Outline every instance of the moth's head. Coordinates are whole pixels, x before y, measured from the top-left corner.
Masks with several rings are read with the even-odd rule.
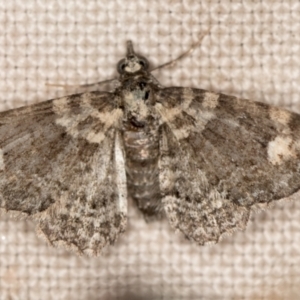
[[[127,54],[125,58],[118,62],[117,69],[120,74],[132,74],[137,73],[141,71],[147,71],[149,66],[147,59],[141,56],[139,56],[134,52],[132,42],[128,40],[127,45]]]

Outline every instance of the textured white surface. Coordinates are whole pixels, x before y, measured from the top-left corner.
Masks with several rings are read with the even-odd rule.
[[[300,112],[300,4],[299,0],[281,1],[266,0],[262,1],[216,1],[168,0],[164,1],[72,0],[67,1],[1,0],[0,5],[0,108],[3,110],[75,92],[46,86],[46,82],[76,84],[99,81],[116,76],[115,65],[125,55],[125,41],[132,38],[136,50],[148,58],[155,67],[179,55],[197,40],[198,36],[210,27],[210,32],[193,54],[173,67],[157,71],[153,74],[165,87],[171,85],[196,87],[280,105]],[[129,207],[130,220],[127,232],[114,247],[110,247],[102,258],[78,257],[63,250],[53,249],[36,237],[33,222],[29,220],[14,220],[2,215],[0,219],[0,299],[103,299],[108,300],[123,299],[266,299],[300,299],[300,204],[297,200],[293,202],[279,203],[269,210],[253,216],[246,232],[239,232],[227,237],[219,244],[209,247],[199,247],[174,234],[166,222],[155,222],[147,225],[133,207]]]

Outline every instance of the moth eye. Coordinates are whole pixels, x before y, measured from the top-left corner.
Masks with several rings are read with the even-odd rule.
[[[124,72],[126,65],[125,60],[123,59],[118,63],[117,68],[118,73],[124,73]]]
[[[143,69],[147,69],[148,67],[148,61],[146,59],[142,58],[141,58],[139,62],[139,63],[142,67]]]

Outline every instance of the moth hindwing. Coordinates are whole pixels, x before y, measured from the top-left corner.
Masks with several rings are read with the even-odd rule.
[[[177,87],[163,88],[148,70],[148,61],[134,52],[131,42],[127,42],[127,56],[118,63],[119,85],[113,92],[93,92],[72,95],[0,113],[0,207],[8,211],[19,211],[37,219],[39,233],[54,245],[65,245],[79,253],[98,254],[104,246],[113,243],[126,228],[127,214],[127,198],[131,196],[146,219],[163,216],[167,217],[172,227],[181,230],[185,236],[201,245],[218,242],[222,235],[236,229],[245,229],[252,208],[265,207],[272,201],[287,197],[298,191],[300,186],[300,115],[282,109],[257,102],[244,100],[199,89]]]

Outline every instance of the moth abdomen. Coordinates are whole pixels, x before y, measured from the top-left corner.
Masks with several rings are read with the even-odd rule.
[[[159,133],[158,126],[154,120],[151,122],[147,122],[144,127],[134,128],[125,124],[123,134],[126,160],[127,185],[129,194],[146,217],[150,217],[157,214],[160,210],[160,203],[159,174],[158,166],[159,156]]]

